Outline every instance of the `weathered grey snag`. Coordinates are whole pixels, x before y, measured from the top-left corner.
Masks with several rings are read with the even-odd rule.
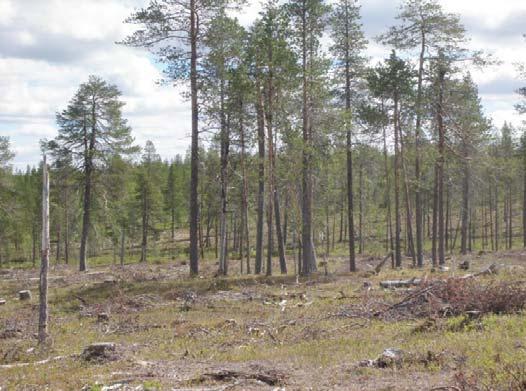
[[[42,173],[43,182],[42,197],[42,250],[41,259],[40,282],[40,296],[39,315],[38,338],[40,345],[46,342],[48,335],[48,305],[47,301],[48,285],[48,272],[50,249],[49,216],[49,177],[46,159],[44,154]]]

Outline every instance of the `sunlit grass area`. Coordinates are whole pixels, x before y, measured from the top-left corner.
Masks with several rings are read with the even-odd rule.
[[[286,276],[264,277],[234,275],[224,278],[213,277],[216,264],[211,260],[203,263],[203,278],[188,278],[186,262],[152,258],[150,264],[109,267],[102,262],[93,262],[89,274],[79,275],[73,267],[58,266],[51,274],[50,291],[51,317],[50,321],[51,345],[38,347],[34,336],[36,325],[37,275],[35,271],[13,270],[18,279],[3,278],[0,284],[0,296],[7,299],[6,305],[0,307],[0,384],[8,389],[51,387],[57,389],[79,389],[88,385],[92,389],[124,381],[157,389],[170,389],[174,387],[199,387],[211,380],[202,376],[215,368],[236,368],[255,364],[284,371],[283,384],[292,389],[303,389],[310,383],[314,388],[375,389],[375,383],[400,389],[457,384],[458,378],[506,387],[514,376],[523,376],[516,363],[526,362],[526,325],[524,313],[484,315],[472,321],[463,316],[427,318],[360,316],[358,312],[401,301],[408,293],[379,289],[381,280],[418,278],[445,279],[464,273],[457,270],[435,274],[428,270],[391,270],[388,266],[377,276],[372,271],[365,258],[357,274],[335,272],[345,267],[345,261],[336,258],[329,261],[328,276],[323,271],[308,279]],[[96,342],[112,342],[118,345],[118,359],[96,364],[83,361],[79,356],[85,347]],[[520,281],[526,274],[515,259],[500,261],[501,271],[498,275],[480,277],[481,284],[496,284],[500,281]],[[399,349],[409,357],[399,366],[391,368],[363,367],[359,362],[376,359],[388,348]],[[21,288],[33,290],[32,302],[20,302],[15,297]],[[472,259],[478,269],[482,269],[492,260],[488,257]],[[18,364],[36,362],[52,357],[60,357],[55,361],[25,366]]]

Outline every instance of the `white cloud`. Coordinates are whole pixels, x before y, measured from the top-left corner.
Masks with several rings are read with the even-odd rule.
[[[441,2],[448,11],[457,13],[464,17],[468,16],[475,18],[488,27],[494,27],[499,26],[509,15],[522,11],[526,11],[526,3],[522,0],[505,0],[501,1],[487,0],[442,0]]]
[[[97,74],[118,85],[123,93],[123,99],[127,104],[124,110],[138,142],[142,144],[151,137],[164,157],[170,157],[177,153],[184,153],[189,142],[186,138],[189,128],[188,105],[181,97],[181,89],[155,84],[161,77],[161,73],[145,51],[119,46],[114,42],[123,39],[132,28],[121,22],[142,1],[130,0],[23,0],[11,3],[4,0],[0,0],[0,11],[5,11],[0,22],[0,50],[8,55],[0,56],[0,91],[0,134],[10,136],[17,156],[15,162],[18,167],[37,162],[39,155],[39,139],[52,138],[56,134],[55,113],[65,108],[81,82],[85,82],[90,74]]]
[[[0,25],[5,25],[11,22],[11,21],[15,15],[15,10],[12,1],[8,0],[0,0]]]
[[[185,153],[189,144],[190,123],[189,104],[182,99],[181,92],[184,87],[159,86],[156,82],[162,77],[159,68],[145,51],[114,45],[134,28],[122,22],[135,8],[147,4],[147,0],[0,0],[0,113],[0,133],[9,135],[18,154],[16,160],[18,166],[37,162],[39,153],[39,138],[54,136],[55,131],[54,114],[65,107],[80,83],[84,82],[90,74],[97,74],[118,85],[127,104],[124,110],[138,143],[143,144],[148,139],[152,139],[162,156],[166,158]],[[522,15],[526,15],[526,0],[507,0],[496,3],[492,0],[442,0],[446,10],[460,13],[468,28],[468,34],[473,36],[471,46],[491,49],[504,63],[497,68],[481,71],[473,70],[474,79],[479,83],[486,111],[494,118],[496,125],[508,119],[518,124],[521,119],[514,113],[513,106],[518,99],[512,91],[522,84],[516,78],[514,62],[526,62],[526,43],[522,38]],[[398,4],[392,0],[362,0],[362,9],[364,26],[371,43],[368,53],[374,62],[388,55],[389,50],[373,42],[372,38],[394,23]],[[263,0],[252,0],[251,4],[238,14],[241,23],[247,26],[257,17]]]

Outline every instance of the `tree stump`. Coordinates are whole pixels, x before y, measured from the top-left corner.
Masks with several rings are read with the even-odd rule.
[[[32,296],[30,291],[28,290],[21,290],[23,291],[19,291],[19,299],[22,301],[31,300]]]
[[[1,299],[0,297],[0,305],[5,305],[6,304],[6,300],[5,299]]]
[[[464,261],[460,263],[458,267],[459,267],[460,270],[469,270],[470,266],[470,264],[469,260],[464,260]]]
[[[86,361],[95,361],[99,362],[116,360],[118,358],[117,353],[117,347],[115,343],[93,343],[85,348],[81,355],[81,358]]]
[[[97,322],[100,323],[104,323],[109,322],[110,318],[110,317],[108,313],[102,312],[97,315]]]

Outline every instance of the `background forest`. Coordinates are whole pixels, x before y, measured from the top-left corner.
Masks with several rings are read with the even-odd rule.
[[[445,12],[435,0],[408,0],[401,5],[399,17],[377,40],[392,49],[390,57],[374,65],[363,55],[366,47],[357,1],[340,0],[330,4],[321,0],[267,1],[259,18],[247,29],[231,13],[243,2],[194,0],[189,2],[161,0],[131,14],[127,22],[137,26],[136,32],[119,44],[147,48],[164,65],[166,82],[188,84],[188,97],[192,104],[192,145],[187,155],[163,162],[151,141],[139,147],[122,113],[123,103],[119,87],[92,75],[57,115],[58,137],[41,141],[42,150],[51,156],[51,226],[52,256],[56,263],[77,264],[84,271],[90,265],[189,259],[191,274],[198,274],[198,260],[218,260],[218,273],[291,273],[311,274],[330,257],[345,257],[350,271],[356,270],[356,255],[390,255],[393,266],[443,265],[450,254],[509,249],[526,245],[526,148],[522,130],[507,124],[497,130],[483,112],[477,88],[468,70],[473,66],[490,68],[496,61],[488,55],[466,49],[469,38],[458,16]],[[40,245],[41,167],[12,170],[9,138],[0,137],[0,266],[33,266],[38,262]]]

